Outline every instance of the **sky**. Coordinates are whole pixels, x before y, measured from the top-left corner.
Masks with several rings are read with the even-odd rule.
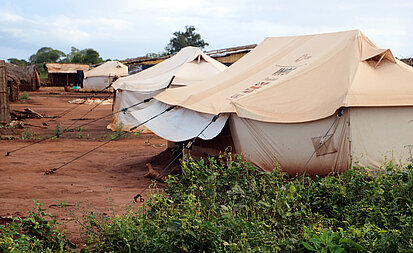
[[[196,30],[209,45],[205,51],[259,43],[267,37],[301,35],[359,29],[380,47],[391,49],[394,55],[399,58],[413,57],[413,0],[407,0],[279,0],[127,0],[69,0],[57,0],[53,1],[39,0],[0,0],[0,59],[16,58],[27,59],[39,49],[45,45],[69,54],[72,46],[79,49],[92,48],[99,52],[103,59],[125,59],[163,51],[175,31],[184,31],[185,25],[194,25]]]

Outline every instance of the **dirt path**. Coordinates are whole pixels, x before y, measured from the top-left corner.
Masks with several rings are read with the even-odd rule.
[[[134,135],[114,141],[78,160],[60,169],[55,173],[47,176],[42,173],[60,165],[108,140],[113,133],[105,128],[112,118],[98,121],[85,127],[80,131],[65,134],[63,138],[48,140],[16,152],[7,157],[3,156],[7,152],[36,141],[36,139],[26,140],[0,140],[0,216],[27,216],[28,212],[34,208],[32,198],[44,203],[47,210],[57,217],[59,222],[65,221],[71,215],[66,209],[56,207],[57,201],[65,201],[68,205],[89,203],[93,208],[97,208],[103,212],[107,212],[112,206],[108,200],[109,196],[116,206],[126,205],[132,201],[135,194],[152,181],[142,176],[147,172],[145,164],[154,156],[165,150],[166,146],[166,141],[152,134]],[[67,102],[76,98],[91,96],[88,94],[71,92],[67,93],[54,89],[47,89],[43,88],[38,92],[29,92],[30,99],[25,103],[11,105],[11,110],[22,110],[26,108],[30,108],[41,114],[56,115],[75,106]],[[94,106],[84,104],[62,117],[54,120],[46,119],[30,119],[25,121],[36,135],[47,136],[53,135],[58,121],[62,127],[68,126]],[[80,243],[80,227],[72,222],[64,224],[63,228],[68,230],[68,236],[74,243]],[[111,112],[111,105],[102,105],[85,117],[91,120],[104,116]],[[76,125],[82,124],[88,121],[76,121]],[[26,132],[31,130],[20,130],[20,135]],[[43,126],[42,122],[47,122],[47,127]]]

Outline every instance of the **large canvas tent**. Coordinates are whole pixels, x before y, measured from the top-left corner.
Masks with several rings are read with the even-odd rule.
[[[364,166],[376,168],[383,164],[386,159],[393,159],[398,163],[406,163],[412,158],[413,130],[413,69],[394,58],[391,51],[377,46],[358,30],[349,31],[314,35],[267,38],[253,50],[222,73],[199,85],[164,91],[156,96],[157,102],[138,114],[133,114],[137,119],[142,121],[159,112],[169,105],[179,105],[177,109],[166,113],[145,125],[155,133],[171,141],[179,141],[192,138],[204,128],[214,115],[221,114],[220,120],[212,124],[199,138],[212,139],[219,134],[228,118],[232,137],[236,151],[245,154],[246,158],[256,165],[266,170],[272,170],[277,162],[282,169],[292,174],[305,172],[322,175],[334,171],[343,171],[349,168],[352,161]],[[192,131],[187,130],[189,123]],[[162,123],[167,118],[168,124]]]
[[[123,108],[127,108],[135,104],[158,94],[167,88],[173,88],[181,86],[188,86],[196,84],[221,72],[228,67],[210,57],[204,53],[199,48],[191,47],[185,47],[175,55],[164,61],[150,68],[132,75],[118,79],[114,82],[112,86],[116,91],[116,97],[114,107],[114,111],[118,111]],[[114,130],[121,125],[123,130],[128,130],[140,123],[131,114],[131,112],[140,110],[151,104],[151,102],[129,108],[125,113],[115,114],[112,122],[107,128]],[[143,128],[138,128],[138,130],[146,130]]]
[[[117,61],[109,61],[102,64],[95,68],[88,71],[84,74],[85,77],[83,81],[83,89],[89,91],[98,91],[102,90],[110,84],[111,84],[114,79],[121,77],[128,76],[128,67],[125,65]]]

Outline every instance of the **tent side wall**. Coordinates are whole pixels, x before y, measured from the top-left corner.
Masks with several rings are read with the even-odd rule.
[[[83,86],[82,90],[85,91],[101,91],[113,82],[114,76],[92,76],[94,77],[89,77],[85,78],[83,82]],[[111,91],[114,89],[111,87],[106,90],[107,91]]]
[[[98,91],[102,90],[106,87],[108,86],[111,81],[111,78],[107,76],[95,76],[91,77],[88,77],[84,79],[83,83],[84,87],[83,90],[88,91]]]
[[[125,108],[129,107],[146,99],[155,96],[163,90],[159,90],[151,92],[142,92],[122,90],[116,90],[116,98],[114,102],[113,113]],[[153,99],[152,101],[135,106],[128,109],[125,113],[121,112],[121,113],[114,114],[111,124],[106,127],[114,131],[121,125],[123,131],[127,131],[131,128],[139,124],[140,122],[136,120],[136,118],[132,116],[130,112],[140,110],[145,108],[153,103]],[[134,131],[141,131],[145,133],[151,132],[144,126],[141,126]]]
[[[234,114],[231,115],[230,122],[231,131],[236,151],[244,154],[245,158],[257,166],[268,171],[274,169],[277,161],[283,170],[292,175],[306,171],[308,173],[314,175],[325,175],[333,171],[345,171],[350,165],[349,121],[350,117],[346,110],[344,115],[337,119],[336,115],[323,119],[311,122],[301,123],[274,123],[262,122],[238,117]],[[317,145],[320,141],[321,137],[325,135],[331,126],[331,130],[324,140],[326,144],[323,147],[316,150]]]
[[[350,129],[352,149],[352,156],[353,164],[357,164],[371,168],[378,168],[391,160],[397,164],[406,164],[411,162],[413,151],[413,106],[408,106],[404,107],[359,107],[350,109]]]

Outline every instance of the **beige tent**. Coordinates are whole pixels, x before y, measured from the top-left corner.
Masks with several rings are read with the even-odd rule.
[[[333,170],[343,171],[349,168],[352,161],[361,165],[376,168],[383,164],[386,159],[393,159],[398,163],[407,163],[411,157],[410,149],[413,142],[413,69],[394,58],[390,50],[379,48],[358,30],[342,32],[302,36],[267,38],[253,50],[222,73],[199,85],[169,90],[156,96],[159,104],[179,105],[182,110],[191,110],[206,118],[220,113],[229,118],[230,129],[236,151],[244,153],[251,162],[266,170],[271,170],[277,161],[284,170],[292,174],[298,173],[304,170],[313,174],[326,174]],[[180,130],[176,125],[173,132],[166,127],[153,131],[162,137],[172,140]],[[150,129],[159,124],[163,117],[145,125]],[[223,128],[223,121],[212,124],[217,131]],[[216,136],[217,132],[210,132],[202,139],[210,139]],[[162,116],[171,118],[172,111]],[[140,116],[133,115],[143,121],[144,114]]]
[[[148,98],[156,95],[167,88],[173,88],[183,86],[188,86],[196,84],[221,72],[228,67],[210,57],[197,48],[193,47],[185,47],[175,55],[160,63],[150,68],[127,77],[121,78],[114,82],[112,87],[116,89],[116,95],[114,111],[119,111],[120,109],[129,107]],[[141,123],[131,116],[131,112],[140,110],[151,104],[151,102],[130,108],[124,113],[115,114],[112,122],[107,128],[114,130],[117,126],[121,125],[125,131]],[[138,130],[144,130],[144,128],[138,128]]]
[[[115,78],[123,77],[128,75],[128,67],[125,65],[117,61],[108,61],[93,69],[86,72],[85,77],[83,83],[83,89],[90,91],[101,91],[111,83]]]

